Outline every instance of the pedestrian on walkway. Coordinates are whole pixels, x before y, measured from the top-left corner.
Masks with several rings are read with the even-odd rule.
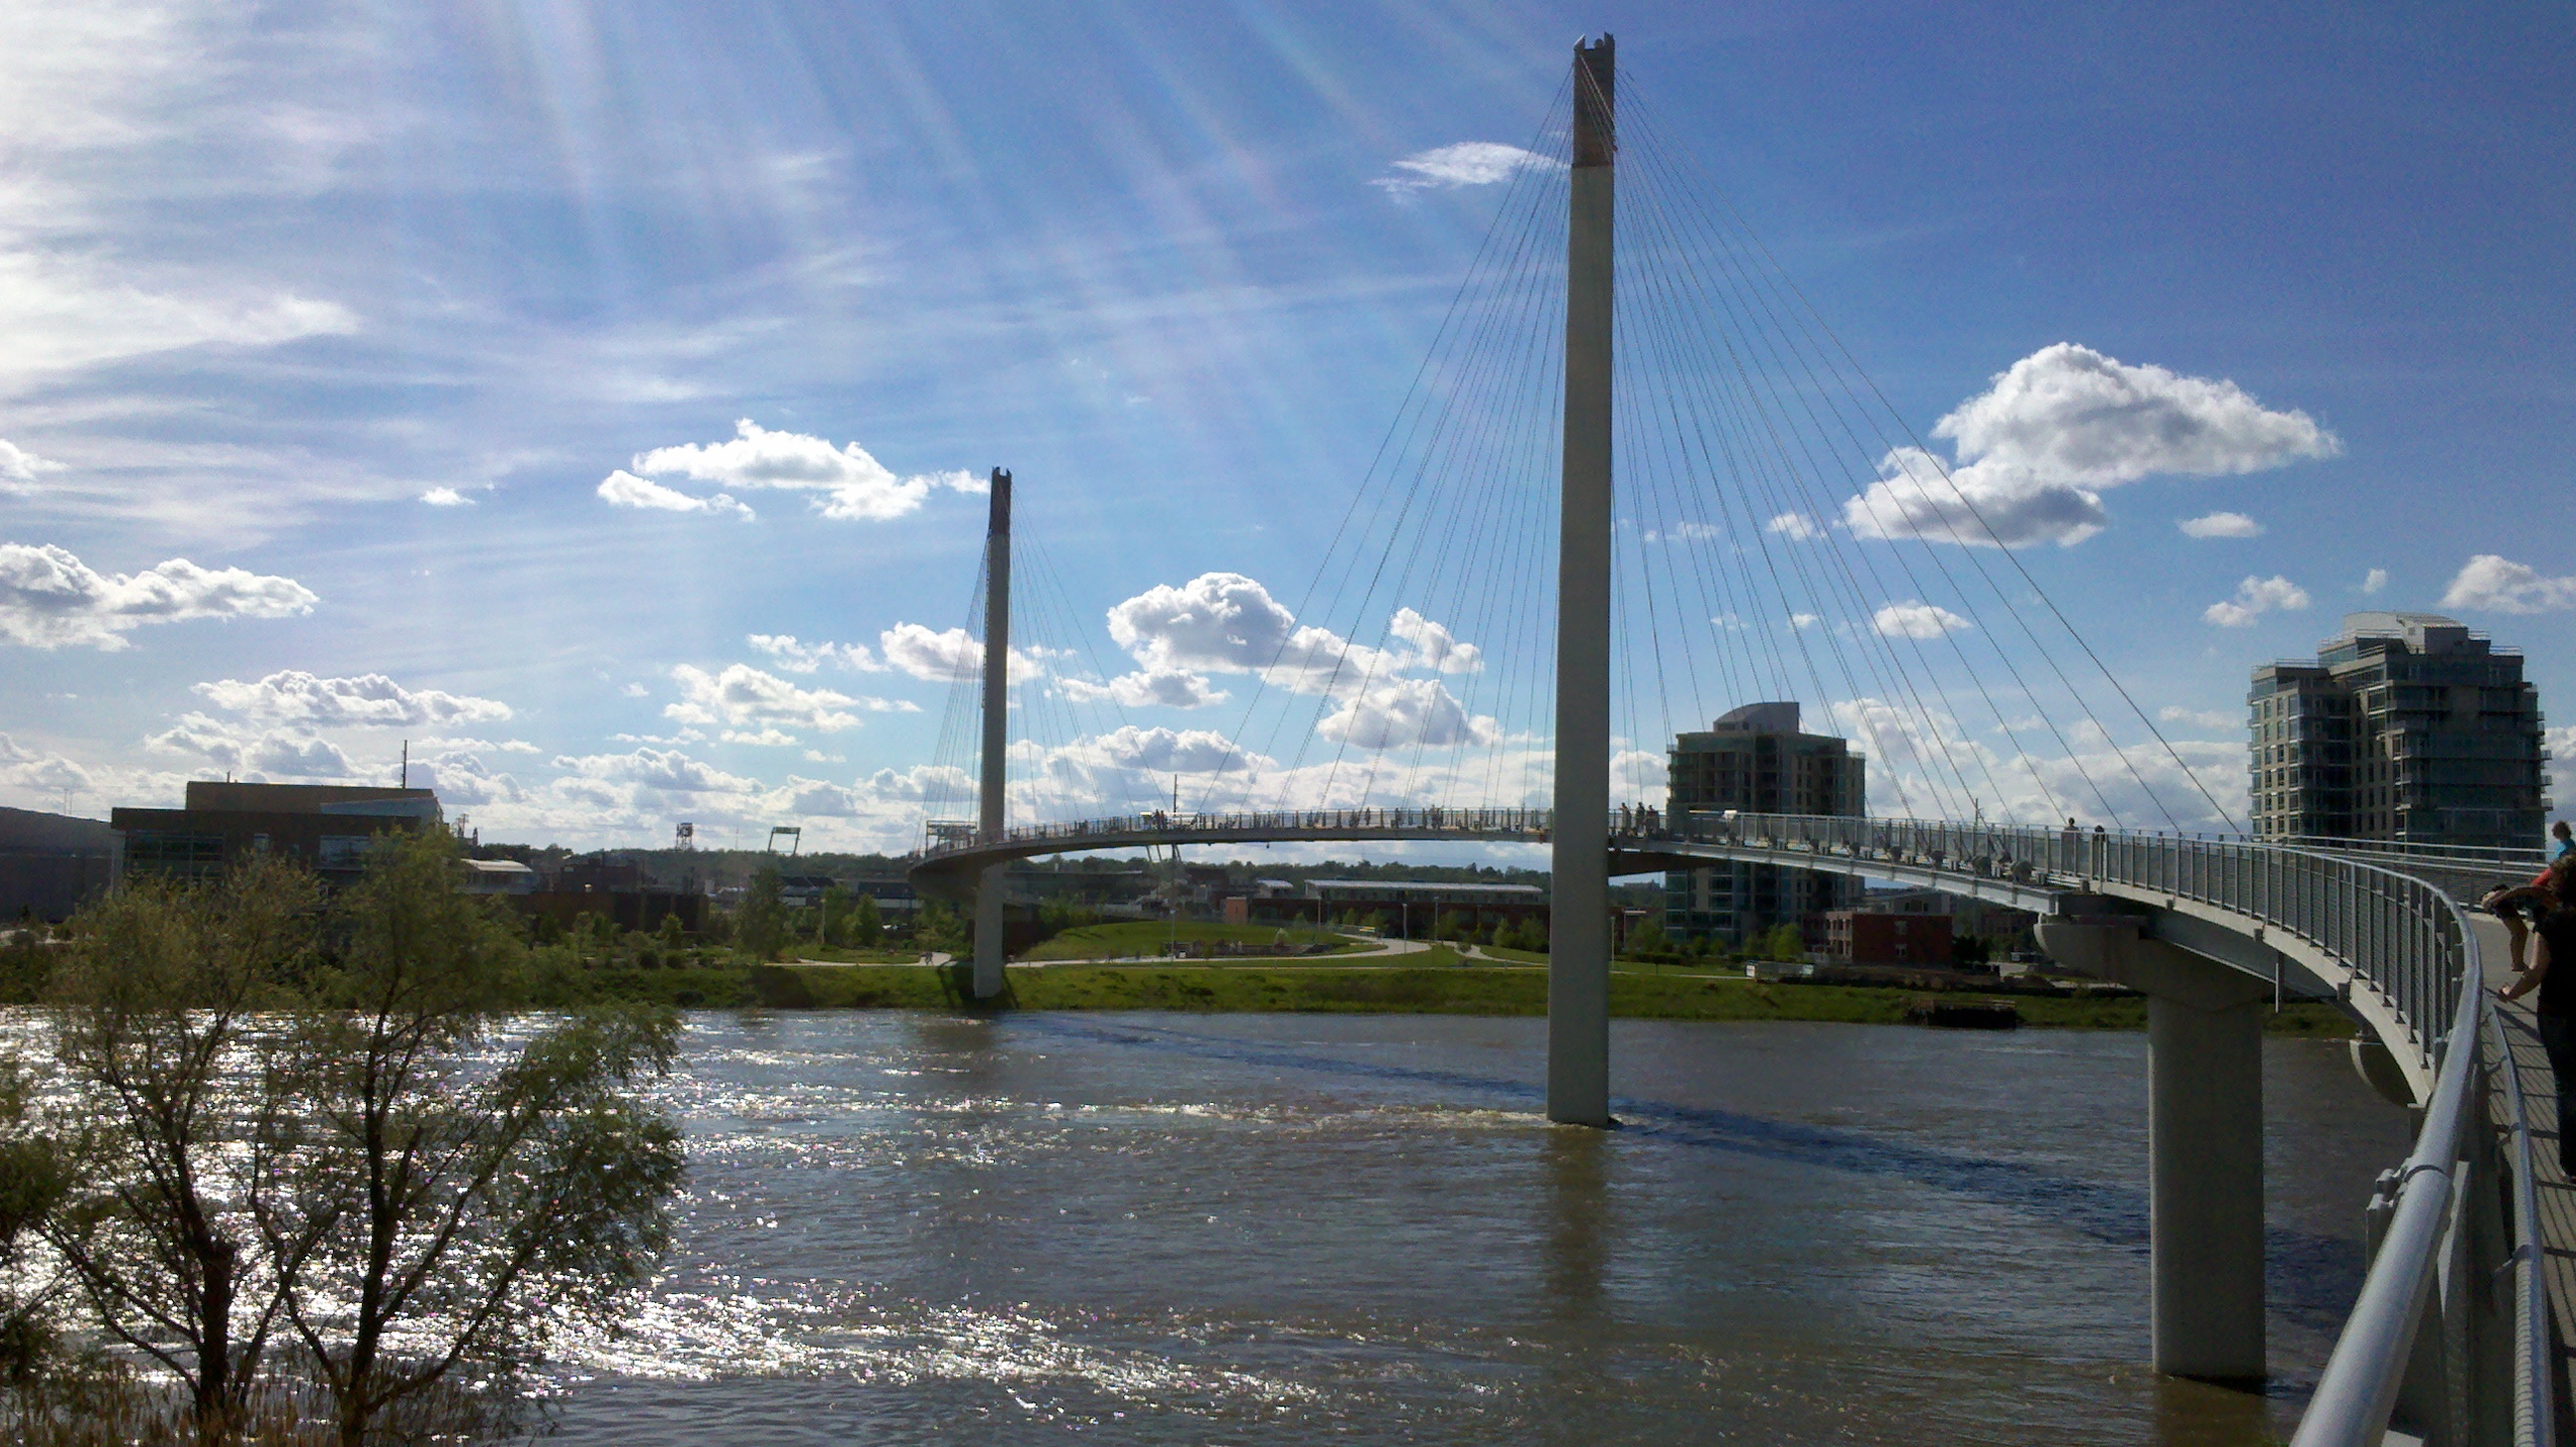
[[[2576,1179],[2576,909],[2553,893],[2543,893],[2530,966],[2514,984],[2499,989],[2500,998],[2509,1002],[2537,990],[2540,995],[2535,1007],[2537,1030],[2554,1075],[2561,1171],[2567,1178]]]
[[[2570,822],[2563,819],[2552,823],[2551,835],[2554,842],[2550,852],[2551,863],[2576,855],[2576,835],[2572,835]]]

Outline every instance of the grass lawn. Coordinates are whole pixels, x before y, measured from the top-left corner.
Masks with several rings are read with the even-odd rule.
[[[1074,965],[1009,971],[1010,1005],[1019,1009],[1434,1013],[1536,1015],[1545,1013],[1547,975],[1539,969],[1464,964],[1446,947],[1403,958],[1398,967],[1248,965]],[[1897,988],[1797,985],[1623,970],[1611,976],[1611,1014],[1625,1019],[1786,1020],[1898,1024],[1924,992]],[[916,966],[858,969],[762,966],[745,972],[744,989],[760,1003],[779,1008],[962,1008],[958,973]],[[2010,997],[2026,1027],[2142,1030],[2146,1012],[2144,999],[2065,999]],[[2266,1018],[2270,1033],[2305,1037],[2348,1038],[2356,1028],[2329,1005],[2294,1005]],[[1941,996],[1952,1001],[1980,998],[1972,991]],[[710,1007],[737,1002],[706,999]]]
[[[1035,962],[1128,958],[1163,954],[1174,940],[1184,944],[1231,944],[1266,949],[1284,940],[1290,954],[1313,942],[1327,945],[1336,954],[1370,947],[1345,935],[1325,930],[1185,921],[1177,923],[1138,921],[1092,925],[1066,930],[1036,946],[1024,957]]]

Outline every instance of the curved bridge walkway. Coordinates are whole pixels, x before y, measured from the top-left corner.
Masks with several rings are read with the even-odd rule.
[[[2231,1382],[2264,1376],[2260,1091],[2261,1007],[2286,996],[2333,998],[2368,1028],[2380,1048],[2362,1060],[2382,1092],[2422,1112],[2417,1147],[2369,1203],[2374,1265],[2295,1439],[2298,1444],[2372,1443],[2388,1432],[2447,1442],[2548,1442],[2558,1390],[2543,1261],[2576,1261],[2576,1193],[2552,1172],[2545,1218],[2526,1123],[2553,1095],[2544,1060],[2482,985],[2502,965],[2461,903],[2524,861],[1974,823],[1696,812],[1670,819],[1640,808],[1613,816],[1607,842],[1614,876],[1748,862],[1920,885],[2039,913],[2041,943],[2065,967],[2139,988],[2149,1000],[2155,1366],[2169,1373]],[[1184,815],[1157,813],[1032,826],[934,845],[909,871],[925,894],[965,899],[994,866],[1043,854],[1235,843],[1426,841],[1545,844],[1553,837],[1547,809],[1381,808]]]

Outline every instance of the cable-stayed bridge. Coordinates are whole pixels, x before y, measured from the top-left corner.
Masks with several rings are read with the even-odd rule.
[[[1913,884],[2038,911],[2042,944],[2066,965],[2149,996],[2153,1345],[2160,1371],[2226,1382],[2264,1377],[2262,1012],[2285,994],[2336,999],[2376,1038],[2385,1086],[2422,1112],[2418,1143],[2371,1205],[2377,1256],[2296,1441],[2546,1442],[2555,1392],[2527,1127],[2516,1104],[2490,1129],[2489,1087],[2518,1102],[2512,1054],[2499,1048],[2467,894],[2530,860],[2245,839],[2221,784],[2239,748],[2170,738],[2048,595],[2016,549],[2100,527],[2100,498],[2081,485],[2000,476],[1972,453],[1972,408],[1943,421],[1961,456],[1947,463],[1909,429],[1749,230],[1661,145],[1652,109],[1620,94],[1608,38],[1583,46],[1533,146],[1480,157],[1511,177],[1494,223],[1371,467],[1295,606],[1232,572],[1154,588],[1110,609],[1111,669],[1044,552],[1029,549],[1014,593],[1011,474],[994,472],[992,525],[929,801],[957,813],[971,780],[975,819],[937,829],[912,871],[926,891],[975,902],[974,994],[1004,995],[1001,916],[1008,863],[1039,855],[1189,846],[1399,841],[1546,847],[1552,876],[1547,1114],[1564,1124],[1608,1126],[1609,886],[1613,876],[1745,862]],[[1647,740],[1749,698],[1816,701],[1872,761],[1864,816],[1672,808]],[[1233,708],[1231,730],[1139,725],[1134,711]]]

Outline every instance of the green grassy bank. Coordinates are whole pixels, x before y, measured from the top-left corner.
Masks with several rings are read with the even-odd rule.
[[[1545,1011],[1546,977],[1541,969],[1459,966],[1445,949],[1406,958],[1404,968],[1303,967],[1277,962],[1216,965],[1075,965],[1010,971],[1010,1005],[1030,1010],[1171,1010],[1209,1012],[1365,1012],[1539,1015]],[[1621,971],[1611,977],[1611,1013],[1623,1018],[1899,1024],[1925,992],[1909,989],[1785,984]],[[760,1004],[778,1008],[959,1008],[965,1004],[955,972],[916,966],[857,968],[763,966],[742,972],[741,998],[697,1001],[708,1006]],[[2011,996],[2025,1026],[2053,1028],[2142,1030],[2146,1013],[2143,999],[2063,999]],[[2293,1005],[2267,1019],[2273,1034],[2342,1038],[2354,1032],[2350,1021],[2327,1005]],[[664,1000],[676,980],[653,980]],[[717,974],[713,971],[661,971],[662,976]],[[1940,997],[1954,1001],[1980,998],[1970,991]]]

